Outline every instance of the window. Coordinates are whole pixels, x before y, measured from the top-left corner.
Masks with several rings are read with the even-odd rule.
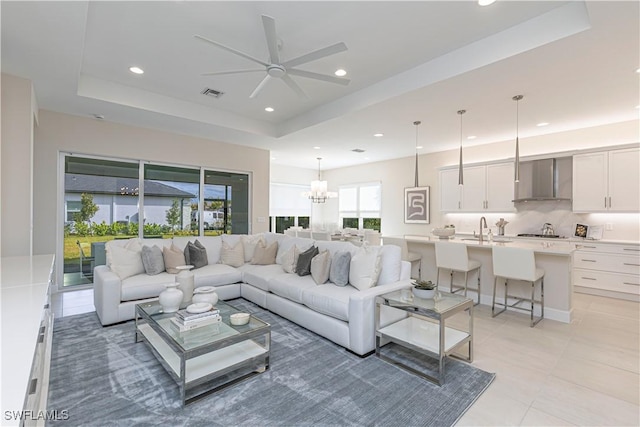
[[[380,210],[381,212],[381,183],[373,183],[359,184],[339,187],[339,216],[341,220],[343,228],[356,228],[361,229],[365,228],[380,231],[381,227]]]
[[[74,221],[74,216],[75,214],[80,212],[82,204],[80,201],[76,201],[68,200],[66,202],[66,222],[70,222]]]
[[[205,235],[232,234],[248,234],[249,214],[249,176],[244,174],[205,170],[204,185],[204,197],[203,222]]]
[[[270,190],[270,230],[275,230],[276,233],[283,233],[288,227],[297,226],[305,228],[310,228],[311,202],[309,199],[302,196],[302,193],[309,189],[305,186],[291,184],[271,183]]]

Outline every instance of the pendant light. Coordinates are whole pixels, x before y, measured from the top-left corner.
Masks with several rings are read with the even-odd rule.
[[[458,183],[459,187],[464,185],[463,169],[463,150],[462,143],[463,139],[462,124],[462,115],[466,113],[466,110],[460,110],[456,113],[460,115],[460,138],[459,161],[459,178]]]
[[[415,183],[414,187],[419,187],[418,165],[418,127],[421,123],[421,121],[414,121],[413,124],[416,128],[415,152]]]
[[[314,203],[325,203],[328,198],[334,198],[338,195],[334,192],[328,192],[327,189],[328,185],[326,180],[324,181],[321,180],[321,172],[320,163],[322,159],[321,157],[318,157],[318,179],[311,182],[311,191],[303,193],[303,197],[304,196],[308,198]]]
[[[516,145],[515,149],[514,178],[514,182],[519,182],[520,174],[519,168],[520,164],[519,153],[519,101],[523,99],[523,95],[517,95],[512,98],[516,103]]]

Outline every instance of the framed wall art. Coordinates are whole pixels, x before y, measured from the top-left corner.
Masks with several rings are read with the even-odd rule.
[[[430,194],[430,186],[420,187],[405,188],[404,219],[404,223],[414,223],[429,224],[430,220],[429,211],[430,213],[430,204],[429,200]]]

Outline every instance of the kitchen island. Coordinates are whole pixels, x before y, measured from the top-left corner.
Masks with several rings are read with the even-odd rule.
[[[491,305],[492,300],[494,279],[492,263],[492,248],[497,245],[533,249],[536,257],[536,264],[545,271],[544,283],[545,307],[544,317],[550,319],[570,324],[572,315],[572,254],[576,247],[568,239],[521,239],[511,238],[497,239],[492,242],[474,240],[470,237],[456,235],[454,238],[441,240],[437,237],[413,235],[408,235],[403,237],[407,242],[409,251],[421,254],[422,279],[436,282],[437,271],[435,257],[435,243],[439,241],[447,241],[458,244],[465,244],[468,249],[469,257],[478,261],[482,264],[480,286],[481,291],[480,300],[481,304]],[[530,291],[530,285],[512,280],[509,283],[509,292],[516,295],[520,294],[525,295]],[[440,270],[440,286],[448,290],[450,281],[449,270]],[[454,283],[459,284],[463,281],[461,274],[454,274]],[[469,282],[474,286],[476,272],[469,276]],[[500,287],[497,296],[501,295]],[[539,310],[536,305],[536,316]]]

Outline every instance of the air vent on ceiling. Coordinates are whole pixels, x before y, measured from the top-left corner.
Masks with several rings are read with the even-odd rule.
[[[350,151],[357,153],[363,153],[366,151],[363,149],[355,148],[357,149],[353,149]]]
[[[201,93],[201,94],[217,98],[221,97],[224,93],[224,92],[216,90],[209,88],[205,88]]]

